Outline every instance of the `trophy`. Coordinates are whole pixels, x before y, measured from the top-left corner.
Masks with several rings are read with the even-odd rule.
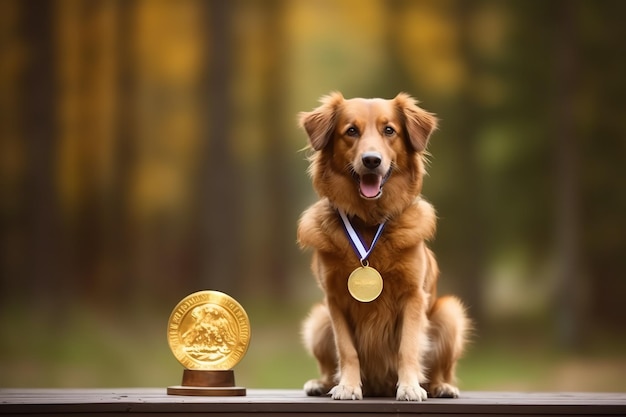
[[[244,356],[248,347],[250,336],[250,324],[247,314],[240,304],[231,297],[221,292],[206,290],[190,294],[179,302],[172,312],[168,322],[167,337],[170,348],[177,360],[185,367],[181,385],[167,387],[167,395],[217,396],[246,396],[246,388],[235,386],[235,381],[233,368]]]

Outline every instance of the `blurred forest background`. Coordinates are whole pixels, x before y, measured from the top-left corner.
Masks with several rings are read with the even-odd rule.
[[[239,386],[298,388],[317,371],[299,342],[299,323],[321,295],[309,272],[310,253],[299,252],[294,239],[298,215],[316,199],[306,173],[305,134],[297,129],[296,112],[314,108],[320,96],[337,89],[347,97],[392,97],[401,90],[412,94],[441,119],[440,129],[430,141],[431,162],[423,194],[436,206],[440,220],[434,247],[442,270],[441,293],[458,293],[465,301],[477,325],[472,344],[460,368],[461,389],[626,390],[626,24],[626,1],[584,1],[232,0],[228,1],[160,0],[0,0],[0,386],[165,386],[178,384],[183,370],[168,350],[165,328],[170,312],[181,298],[202,288],[227,292],[242,303],[252,320],[252,340],[248,354],[236,369]]]

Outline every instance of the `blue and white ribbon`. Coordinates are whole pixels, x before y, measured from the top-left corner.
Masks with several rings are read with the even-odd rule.
[[[365,266],[368,258],[379,238],[385,225],[384,222],[379,225],[371,244],[367,250],[366,245],[363,239],[354,228],[350,222],[346,214],[342,209],[338,209],[338,212],[343,223],[344,229],[353,248],[359,257],[361,264]]]

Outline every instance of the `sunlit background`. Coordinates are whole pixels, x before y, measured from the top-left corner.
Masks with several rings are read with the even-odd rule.
[[[431,139],[429,172],[423,193],[438,209],[439,227],[433,246],[442,270],[440,292],[461,295],[476,325],[470,348],[459,368],[460,387],[466,390],[543,390],[626,391],[626,371],[626,1],[459,1],[290,0],[171,1],[77,0],[39,1],[1,0],[0,7],[0,387],[162,387],[179,384],[183,369],[169,351],[165,335],[168,316],[179,300],[198,289],[214,289],[229,293],[244,305],[252,322],[252,340],[247,356],[235,369],[238,385],[254,388],[298,388],[318,371],[300,344],[299,323],[321,295],[308,269],[310,253],[300,253],[294,240],[298,215],[316,199],[306,172],[305,136],[296,124],[296,112],[314,108],[319,97],[335,89],[347,96],[392,97],[405,90],[441,119],[440,129]]]

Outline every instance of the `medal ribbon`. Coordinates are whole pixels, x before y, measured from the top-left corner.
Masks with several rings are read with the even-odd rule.
[[[384,222],[380,224],[369,248],[370,249],[366,249],[363,239],[352,226],[346,214],[342,209],[338,209],[338,212],[343,223],[344,229],[353,248],[360,258],[361,265],[364,265],[378,240],[381,234],[385,224]]]

